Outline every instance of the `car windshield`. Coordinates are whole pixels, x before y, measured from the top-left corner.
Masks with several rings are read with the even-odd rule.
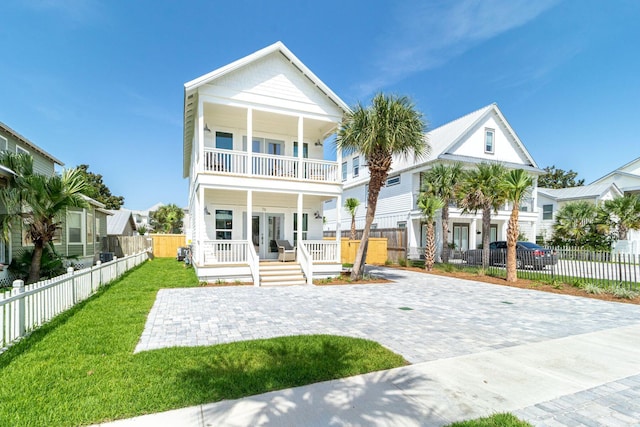
[[[534,243],[530,242],[518,242],[519,246],[529,249],[543,249],[542,247]]]

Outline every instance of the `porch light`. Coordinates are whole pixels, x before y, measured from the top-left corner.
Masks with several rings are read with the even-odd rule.
[[[210,212],[206,206],[204,208],[204,214],[207,215],[211,215]]]
[[[208,133],[211,133],[210,127],[209,129],[207,124],[206,122],[203,130]]]
[[[320,213],[318,212],[320,211],[316,211],[314,214],[315,219],[321,219],[322,217]]]
[[[323,144],[319,139],[313,144],[316,146],[323,146]]]

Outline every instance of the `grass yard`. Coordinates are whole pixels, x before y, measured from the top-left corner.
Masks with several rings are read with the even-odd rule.
[[[204,347],[163,349],[133,354],[158,288],[194,287],[199,285],[192,269],[187,269],[173,259],[157,259],[144,264],[68,312],[61,315],[0,356],[0,426],[72,426],[94,423],[255,394],[404,365],[406,360],[373,342],[360,339],[331,336],[302,336],[250,341]]]
[[[445,427],[532,427],[530,423],[520,420],[511,414],[505,413],[495,414],[491,416],[477,419],[453,423]]]

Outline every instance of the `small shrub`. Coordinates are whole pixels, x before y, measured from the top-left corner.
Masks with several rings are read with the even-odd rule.
[[[486,275],[487,275],[487,271],[483,268],[478,268],[477,273],[477,275],[482,277]]]
[[[387,259],[384,264],[386,266],[393,265],[393,261],[391,259]]]
[[[612,295],[618,298],[631,299],[637,298],[640,294],[640,293],[629,289],[618,286],[611,289],[611,291],[610,291]]]
[[[593,283],[585,283],[583,288],[582,288],[585,292],[596,295],[600,295],[606,292],[605,291],[605,290],[597,285]]]
[[[402,258],[398,258],[398,264],[402,267],[406,267],[407,265],[407,261],[406,259],[401,257]]]
[[[457,270],[455,266],[453,264],[445,263],[446,264],[442,264],[442,270],[449,273],[453,272]]]
[[[200,281],[199,284],[201,286],[207,286],[208,284],[208,282],[206,281]]]

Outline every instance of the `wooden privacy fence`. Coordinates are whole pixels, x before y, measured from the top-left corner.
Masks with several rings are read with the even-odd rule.
[[[186,246],[186,236],[183,234],[151,234],[150,236],[153,240],[153,253],[154,257],[177,257],[177,248]]]
[[[367,250],[366,263],[369,264],[384,265],[387,259],[387,239],[383,238],[370,238]],[[341,263],[353,264],[360,244],[360,240],[351,240],[347,238],[341,238]]]
[[[137,254],[122,258],[115,258],[109,262],[103,263],[99,261],[95,266],[75,271],[70,267],[64,275],[25,286],[22,280],[14,280],[12,290],[0,294],[0,353],[11,344],[51,319],[92,295],[102,286],[118,278],[127,271],[148,259],[148,252],[144,251]]]
[[[114,256],[121,257],[132,254],[138,253],[152,249],[153,243],[152,239],[148,236],[107,236],[104,241],[103,248],[103,252],[110,252],[114,254]]]
[[[380,229],[374,229],[370,230],[370,238],[381,238],[387,240],[386,257],[382,264],[387,260],[397,264],[400,259],[406,260],[407,256],[407,228],[382,228]],[[341,230],[341,238],[350,238],[350,230]],[[335,231],[324,231],[324,237],[335,237]],[[363,230],[356,230],[356,239],[360,240],[362,236]],[[369,250],[371,250],[371,246],[369,246]]]

